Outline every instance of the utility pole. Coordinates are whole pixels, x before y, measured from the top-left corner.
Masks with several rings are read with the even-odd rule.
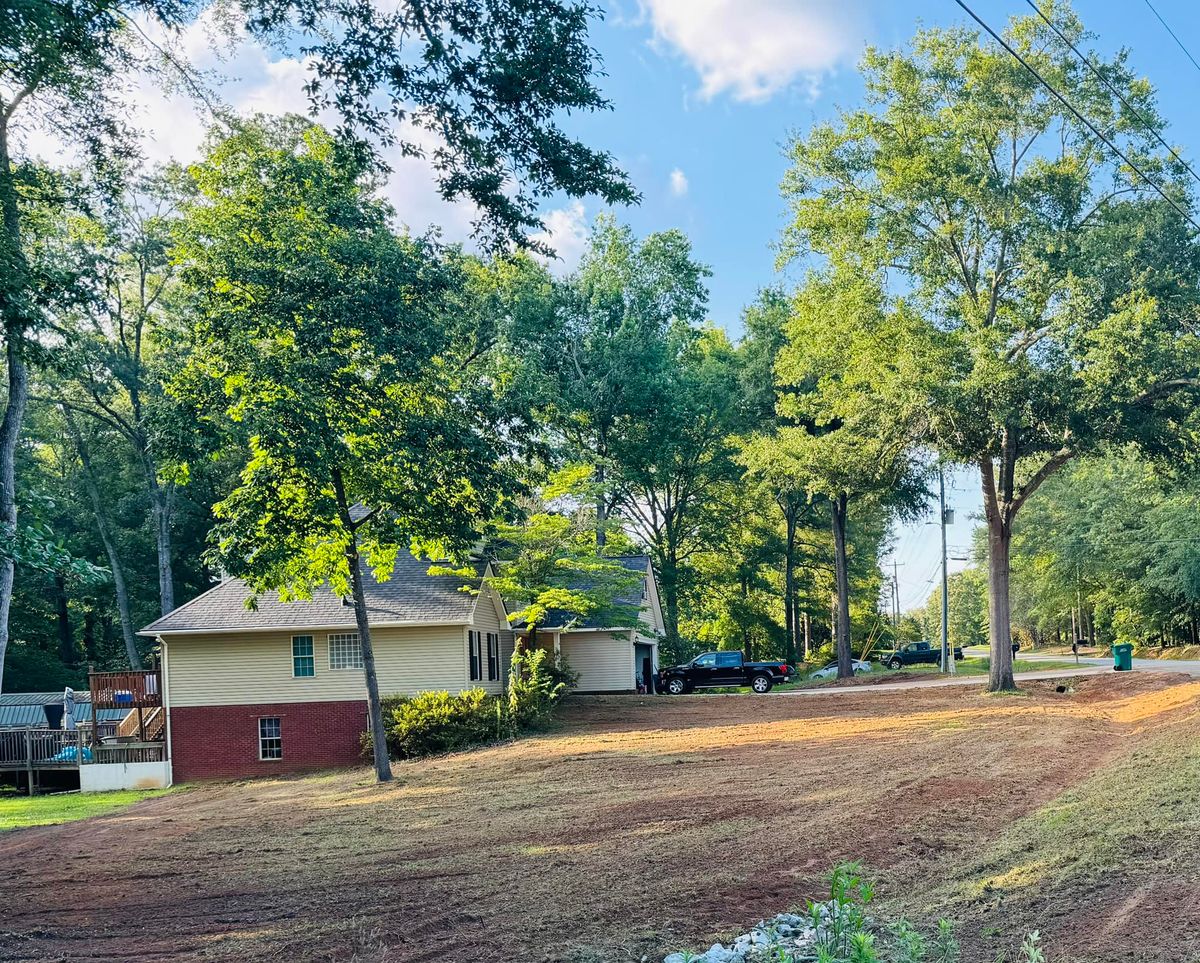
[[[946,532],[947,516],[945,497],[944,470],[939,465],[939,502],[941,537],[942,571],[941,626],[941,649],[942,671],[954,675],[956,669],[952,650],[949,646],[948,633],[948,582],[947,559],[947,536]]]
[[[893,578],[892,582],[893,592],[893,600],[894,626],[898,628],[900,616],[900,608],[898,586],[898,562],[893,558]]]

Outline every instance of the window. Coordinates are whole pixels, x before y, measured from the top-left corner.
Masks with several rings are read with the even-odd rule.
[[[742,657],[740,652],[721,652],[716,654],[716,666],[720,668],[739,668],[742,663]]]
[[[469,677],[470,681],[482,681],[481,652],[481,633],[473,630],[468,630],[468,635],[470,671]]]
[[[292,636],[293,676],[298,678],[315,676],[315,662],[312,636],[308,635]]]
[[[488,681],[495,681],[499,679],[500,675],[499,638],[498,634],[494,633],[487,633]]]
[[[329,669],[359,669],[363,667],[362,655],[358,633],[341,633],[328,635],[329,659]]]
[[[277,717],[260,717],[258,721],[259,739],[259,756],[261,760],[279,760],[283,758],[283,754],[281,730],[281,719]]]
[[[716,665],[716,653],[707,653],[695,659],[694,666],[701,668],[714,668]]]

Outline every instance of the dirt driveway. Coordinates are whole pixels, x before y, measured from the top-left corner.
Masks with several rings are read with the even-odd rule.
[[[398,767],[396,784],[379,789],[364,770],[304,778],[197,787],[83,823],[16,831],[0,837],[0,960],[158,960],[231,959],[250,961],[626,961],[698,945],[822,893],[824,873],[840,859],[861,859],[879,880],[884,901],[932,913],[936,886],[963,873],[1019,819],[1047,806],[1103,768],[1127,760],[1159,726],[1189,724],[1200,706],[1200,682],[1141,674],[1073,679],[1074,692],[1056,693],[1053,683],[1034,682],[1024,697],[990,697],[962,688],[850,695],[834,700],[738,696],[573,698],[560,731],[525,741]],[[1001,933],[989,905],[969,903],[963,943],[982,960],[988,934]],[[1036,895],[1001,907],[1006,924],[1056,934]],[[1074,959],[1139,959],[1114,947],[1111,936],[1088,950],[1073,925]],[[1176,894],[1197,904],[1195,886]]]

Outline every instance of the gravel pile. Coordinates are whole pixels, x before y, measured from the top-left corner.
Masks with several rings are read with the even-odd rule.
[[[799,961],[814,958],[816,945],[825,937],[827,929],[839,910],[846,911],[835,902],[813,904],[809,914],[780,914],[769,920],[761,921],[747,933],[738,937],[728,945],[716,943],[703,953],[676,952],[665,957],[663,963],[765,963],[782,959]]]

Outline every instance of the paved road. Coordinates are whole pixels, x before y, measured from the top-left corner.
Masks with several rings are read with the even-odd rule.
[[[1146,659],[1134,658],[1132,662],[1133,670],[1146,670],[1164,672],[1178,672],[1200,677],[1200,660]],[[1024,661],[1038,661],[1071,662],[1075,659],[1072,655],[1044,655],[1020,651],[1015,658]],[[1111,670],[1113,664],[1111,657],[1102,658],[1081,656],[1078,661],[1081,665],[1106,667]],[[969,649],[967,653],[973,657],[987,657],[988,651],[983,647]]]
[[[859,694],[952,686],[975,686],[981,688],[986,685],[987,677],[982,675],[964,675],[952,677],[936,677],[924,680],[914,678],[909,681],[862,685],[833,686],[808,689],[789,689],[778,694],[787,696],[813,696]],[[1111,665],[1103,666],[1081,666],[1077,668],[1022,672],[1014,676],[1016,682],[1105,674],[1112,671]],[[1153,662],[1157,660],[1137,660]]]

